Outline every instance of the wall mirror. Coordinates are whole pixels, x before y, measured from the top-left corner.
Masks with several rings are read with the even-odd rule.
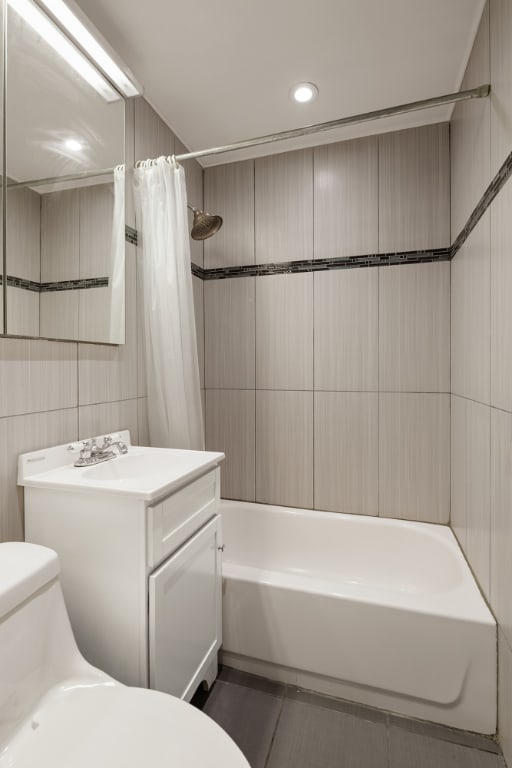
[[[37,4],[31,0],[7,0],[4,10],[7,29],[6,71],[4,80],[6,112],[5,129],[5,171],[3,175],[3,198],[5,202],[5,220],[2,324],[0,332],[13,335],[118,344],[124,342],[125,287],[124,283],[125,233],[124,212],[124,149],[124,99],[72,44]]]

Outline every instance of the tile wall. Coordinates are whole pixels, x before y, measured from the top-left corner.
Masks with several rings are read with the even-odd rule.
[[[230,277],[204,280],[206,447],[227,453],[222,473],[223,497],[302,507],[448,523],[450,496],[450,339],[450,264],[446,260],[415,264]],[[322,259],[445,248],[450,244],[449,193],[449,131],[446,123],[205,169],[205,206],[222,215],[226,223],[218,235],[205,242],[205,269],[212,269]]]
[[[452,526],[499,623],[499,734],[508,765],[512,764],[512,356],[512,182],[508,180],[452,261],[451,306],[451,383],[452,479],[451,486]],[[512,4],[507,0],[489,0],[485,9],[462,87],[468,88],[490,81],[492,89],[490,99],[456,105],[451,125],[452,238],[456,237],[487,186],[512,150]]]
[[[148,443],[145,373],[142,340],[141,314],[137,294],[136,263],[137,248],[127,243],[126,286],[127,293],[126,344],[121,346],[105,346],[92,344],[9,338],[0,338],[0,541],[23,539],[23,493],[16,483],[18,454],[45,446],[85,438],[89,435],[129,428],[134,442]],[[170,130],[142,98],[127,103],[126,154],[127,165],[133,165],[133,160],[186,151]],[[190,200],[198,206],[202,205],[202,169],[194,160],[186,164],[187,186]],[[199,345],[202,350],[202,282],[194,277],[194,286],[198,300],[198,325]],[[203,266],[202,244],[192,244],[192,259]],[[126,224],[135,227],[134,207],[129,201]]]

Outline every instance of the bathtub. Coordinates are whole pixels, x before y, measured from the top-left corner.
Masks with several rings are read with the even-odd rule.
[[[223,664],[326,694],[458,728],[490,734],[496,731],[496,625],[450,529],[445,526],[222,500],[221,505],[224,550],[223,565]]]

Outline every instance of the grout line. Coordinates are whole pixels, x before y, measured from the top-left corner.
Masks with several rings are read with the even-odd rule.
[[[281,697],[281,702],[279,712],[275,724],[266,758],[264,764],[264,768],[266,768],[269,764],[270,759],[274,744],[281,718],[284,706],[285,696]]]

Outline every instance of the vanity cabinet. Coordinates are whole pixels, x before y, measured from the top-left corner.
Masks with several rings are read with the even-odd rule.
[[[221,571],[221,520],[218,514],[221,454],[208,454],[219,457],[215,463],[211,458],[203,474],[196,470],[194,478],[166,493],[149,499],[135,498],[129,493],[93,492],[89,490],[38,486],[37,476],[25,480],[25,520],[26,540],[53,548],[59,555],[64,596],[77,642],[86,659],[125,684],[153,688],[189,700],[202,681],[211,686],[217,674],[217,654],[221,644],[221,606],[222,594]]]

